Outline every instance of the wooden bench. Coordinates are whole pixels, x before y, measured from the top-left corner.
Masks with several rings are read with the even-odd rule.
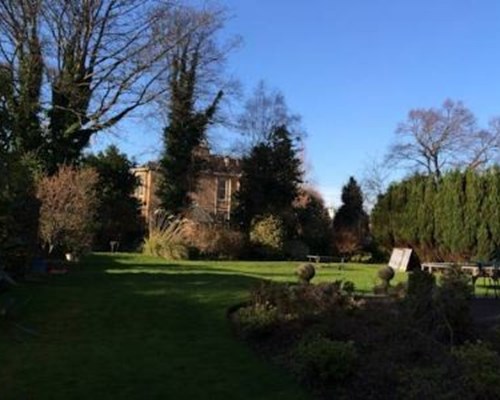
[[[342,256],[341,258],[337,257],[321,255],[308,255],[306,256],[309,262],[313,262],[318,264],[321,263],[332,263],[337,262],[341,264],[340,266],[339,264],[339,269],[342,269],[344,263],[344,259]]]

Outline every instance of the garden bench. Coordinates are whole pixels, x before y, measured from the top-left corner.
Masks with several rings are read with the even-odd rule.
[[[495,297],[498,298],[498,291],[500,288],[500,267],[497,262],[488,263],[478,262],[474,262],[475,263],[458,264],[461,270],[471,276],[472,285],[475,290],[476,283],[479,278],[483,278],[485,282],[484,286],[486,287],[488,293],[489,289],[492,289]],[[432,273],[437,272],[442,272],[450,269],[457,264],[451,263],[422,263],[422,270]]]
[[[339,257],[320,255],[307,255],[308,261],[313,262],[319,263],[322,262],[337,262],[344,263],[344,259],[343,257]]]
[[[306,256],[309,262],[320,263],[329,263],[338,262],[340,263],[339,268],[340,269],[344,268],[343,267],[344,261],[344,257],[340,258],[331,256],[319,255],[308,255]]]

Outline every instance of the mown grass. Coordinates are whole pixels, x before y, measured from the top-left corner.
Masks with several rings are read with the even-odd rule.
[[[0,319],[0,399],[181,399],[304,399],[309,397],[286,373],[262,359],[234,337],[226,317],[226,308],[245,299],[249,288],[263,278],[284,281],[295,281],[294,271],[299,263],[277,262],[191,262],[169,263],[153,257],[125,254],[97,254],[90,257],[65,276],[50,276],[45,282],[25,284],[0,295],[0,302],[15,300],[13,320]],[[343,265],[341,270],[337,264],[319,268],[314,282],[341,279],[354,281],[359,290],[370,291],[376,279],[377,266]],[[404,279],[404,275],[397,275],[398,280]]]

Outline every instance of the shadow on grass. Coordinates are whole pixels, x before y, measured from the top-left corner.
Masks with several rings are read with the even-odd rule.
[[[35,398],[40,399],[107,399],[111,398],[130,399],[201,399],[214,398],[246,399],[307,398],[286,374],[262,361],[244,345],[234,338],[225,316],[226,308],[245,298],[248,289],[260,280],[256,278],[234,273],[215,274],[212,267],[196,265],[188,275],[183,265],[144,263],[133,265],[134,257],[94,255],[65,276],[52,277],[45,284],[25,285],[5,294],[21,298],[30,297],[31,301],[18,317],[25,323],[36,328],[40,335],[20,342],[12,340],[5,332],[0,332],[0,352],[1,356],[0,383],[3,399]],[[166,268],[172,273],[156,273]]]

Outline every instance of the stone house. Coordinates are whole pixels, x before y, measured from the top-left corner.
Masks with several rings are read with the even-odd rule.
[[[239,159],[229,157],[210,154],[207,148],[203,148],[198,151],[197,155],[202,157],[204,161],[204,167],[200,173],[196,188],[190,195],[193,203],[191,213],[194,219],[209,223],[229,221],[233,206],[233,196],[239,188],[241,173],[241,163]],[[136,190],[135,195],[140,201],[142,205],[141,213],[148,224],[155,212],[159,207],[160,203],[156,195],[160,180],[159,168],[157,163],[151,162],[143,166],[131,170],[139,179],[140,183]]]

